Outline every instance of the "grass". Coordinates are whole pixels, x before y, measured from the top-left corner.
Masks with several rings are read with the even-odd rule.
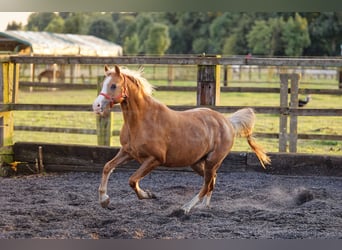
[[[78,112],[46,111],[14,111],[15,125],[77,128],[92,129],[96,129],[96,116],[91,112]],[[31,92],[21,89],[18,97],[19,103],[34,104],[32,103],[47,104],[86,104],[91,105],[96,96],[96,90],[66,90],[60,91],[36,90]],[[14,141],[61,143],[74,144],[93,145],[97,145],[97,139],[95,135],[85,135],[61,133],[31,132],[25,131],[15,131],[14,137]],[[221,93],[220,105],[225,106],[279,106],[279,94],[251,93],[226,93]],[[317,134],[331,134],[342,135],[342,117],[308,117],[298,117],[298,133]],[[334,141],[298,140],[298,152],[303,153],[342,155],[342,141]],[[196,93],[192,92],[170,92],[156,91],[154,94],[155,98],[168,105],[196,105]],[[257,119],[255,128],[255,132],[264,133],[278,133],[279,129],[279,119],[278,115],[257,114]],[[342,108],[341,96],[325,95],[315,95],[310,103],[310,108]],[[270,152],[278,152],[278,139],[257,138],[260,143]],[[244,138],[237,138],[233,150],[238,151],[251,151]],[[121,113],[114,113],[112,120],[112,130],[120,130],[123,122]],[[174,81],[173,86],[196,86],[196,81]],[[321,88],[337,88],[337,83],[328,81],[321,83]],[[255,83],[259,87],[279,87],[279,84],[271,83]],[[119,146],[119,138],[115,136],[111,138],[111,145],[115,146]],[[154,80],[149,81],[154,85],[165,85],[168,81]],[[254,86],[250,83],[230,83],[230,86]],[[319,85],[315,84],[305,84],[305,88],[315,88]]]

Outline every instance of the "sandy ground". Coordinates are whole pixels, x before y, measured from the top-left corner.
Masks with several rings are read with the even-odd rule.
[[[191,172],[167,171],[154,171],[141,182],[141,186],[154,192],[158,199],[140,201],[127,183],[132,170],[113,172],[109,184],[109,194],[111,198],[110,209],[104,209],[98,204],[97,191],[101,174],[85,172],[54,173],[6,178],[0,178],[0,214],[0,239],[46,238],[63,239],[67,238],[98,239],[117,238],[122,239],[141,238],[154,239],[201,239],[262,239],[266,238],[281,239],[298,239],[307,238],[342,239],[342,178],[322,176],[283,176],[252,172],[241,172],[219,173],[210,208],[202,209],[194,208],[188,216],[180,213],[179,208],[199,191],[202,181],[201,177]]]

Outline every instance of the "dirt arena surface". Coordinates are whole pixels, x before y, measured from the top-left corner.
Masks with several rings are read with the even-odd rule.
[[[180,213],[179,208],[199,191],[202,183],[202,178],[192,172],[166,171],[155,170],[141,182],[141,187],[153,191],[157,198],[152,200],[139,200],[128,184],[128,179],[133,170],[118,170],[111,175],[108,187],[111,200],[110,209],[104,209],[98,203],[97,191],[101,174],[85,172],[54,173],[6,178],[0,178],[0,211],[1,215],[0,226],[0,239],[29,239],[33,238],[74,239],[185,239],[290,239],[342,239],[342,178],[323,176],[283,176],[252,172],[233,172],[219,173],[210,208],[202,209],[194,208],[188,216]]]

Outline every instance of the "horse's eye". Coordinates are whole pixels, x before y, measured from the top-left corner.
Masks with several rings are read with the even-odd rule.
[[[112,90],[115,90],[116,88],[116,84],[114,84],[110,86],[111,91]]]

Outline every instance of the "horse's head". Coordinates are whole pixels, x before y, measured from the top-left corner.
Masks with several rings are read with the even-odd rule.
[[[120,73],[120,68],[117,66],[114,67],[114,69],[109,69],[107,65],[105,65],[105,78],[102,85],[102,89],[99,95],[95,100],[93,104],[93,111],[97,114],[103,115],[105,111],[113,107],[115,104],[123,102],[127,97],[127,92],[126,79],[124,75]]]

